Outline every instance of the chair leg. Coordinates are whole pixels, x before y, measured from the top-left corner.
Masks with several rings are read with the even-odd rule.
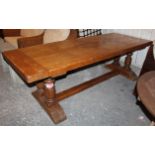
[[[150,125],[151,126],[155,126],[155,122],[153,120]]]
[[[155,126],[155,121],[151,121],[150,126]],[[141,102],[140,98],[139,97],[138,95],[137,100]]]

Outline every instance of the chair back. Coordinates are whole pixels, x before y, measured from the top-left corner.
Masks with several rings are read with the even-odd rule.
[[[40,35],[44,32],[44,29],[21,29],[21,33],[20,31],[21,36],[26,37],[30,37]]]

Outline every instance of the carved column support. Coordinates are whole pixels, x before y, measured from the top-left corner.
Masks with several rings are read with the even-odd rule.
[[[130,54],[127,54],[125,61],[124,68],[128,70],[131,70],[130,65],[131,67],[132,57],[132,53],[128,53]]]
[[[44,89],[45,101],[47,105],[48,106],[50,106],[55,103],[53,102],[56,102],[56,97],[55,86],[54,82],[56,82],[52,79],[48,79],[44,81]]]
[[[66,118],[66,116],[64,112],[62,107],[59,104],[57,99],[57,95],[55,89],[55,81],[52,79],[50,78],[44,81],[45,82],[39,83],[37,85],[37,89],[34,93],[33,91],[33,96],[38,100],[41,105],[49,115],[53,121],[53,122],[57,124],[57,123],[61,123],[60,122],[65,120]]]

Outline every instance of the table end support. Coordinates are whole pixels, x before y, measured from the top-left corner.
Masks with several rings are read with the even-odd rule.
[[[134,81],[137,80],[138,77],[137,76],[132,70],[130,67],[132,59],[131,57],[132,55],[131,53],[127,55],[125,61],[124,66],[121,66],[119,62],[120,57],[119,59],[119,57],[113,60],[115,61],[111,64],[106,65],[105,67],[114,71],[120,72],[118,73],[124,76],[130,80]]]
[[[63,109],[59,104],[56,98],[55,87],[54,80],[50,79],[48,79],[44,81],[44,83],[37,84],[37,90],[32,93],[32,94],[37,100],[44,109],[48,114],[55,124],[57,124],[65,120],[66,119],[66,115]]]

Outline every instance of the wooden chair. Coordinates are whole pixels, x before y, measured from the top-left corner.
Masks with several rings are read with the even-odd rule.
[[[137,86],[138,96],[140,100],[145,107],[151,114],[153,116],[153,120],[151,124],[151,125],[155,125],[154,119],[155,117],[155,71],[151,71],[146,73],[140,77],[137,83]]]
[[[66,33],[67,29],[45,29],[47,30],[41,29],[4,29],[2,30],[3,34],[4,40],[12,45],[16,48],[22,48],[30,46],[52,42],[55,41],[61,41],[67,39],[73,39],[77,38],[77,30],[73,29],[68,29],[69,33],[69,34],[65,39],[65,35],[59,36],[62,34]],[[49,35],[53,35],[53,39],[52,36]],[[47,39],[48,41],[48,42],[46,41]],[[50,40],[51,38],[51,41]]]
[[[31,46],[38,44],[40,44],[44,41],[42,40],[43,38],[44,30],[42,29],[5,29],[1,30],[3,31],[3,36],[5,41],[10,44],[15,48],[20,48],[24,47]]]

